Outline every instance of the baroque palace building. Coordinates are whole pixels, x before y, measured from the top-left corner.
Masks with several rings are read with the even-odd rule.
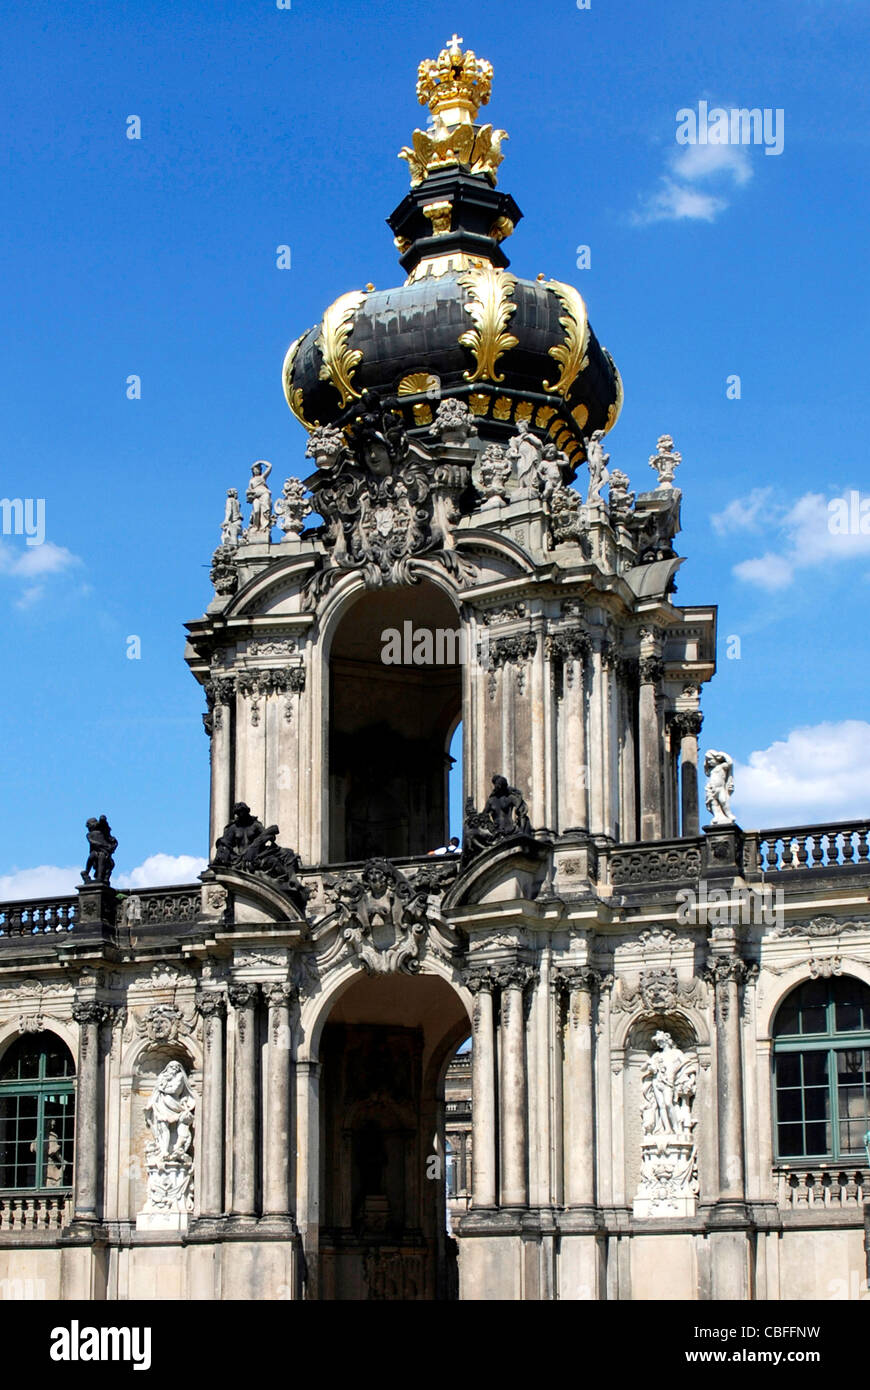
[[[674,440],[663,434],[637,489],[603,449],[623,402],[620,375],[570,284],[510,273],[504,247],[522,213],[497,181],[504,132],[480,121],[493,71],[457,40],[420,67],[417,94],[432,116],[404,151],[412,186],[388,220],[406,278],[400,288],[346,292],[288,350],[282,374],[287,403],[307,430],[311,476],[271,489],[269,464],[255,463],[243,498],[229,489],[207,612],[188,625],[186,659],[204,694],[211,763],[210,866],[197,883],[120,895],[110,884],[115,841],[105,817],[88,821],[89,858],[81,886],[67,897],[0,904],[0,1279],[8,1296],[111,1299],[759,1299],[857,1297],[862,1284],[870,1032],[869,822],[743,830],[731,817],[729,757],[707,748],[705,812],[698,805],[701,692],[715,672],[716,608],[674,603],[680,509]],[[430,854],[447,843],[450,741],[462,722],[463,852]]]

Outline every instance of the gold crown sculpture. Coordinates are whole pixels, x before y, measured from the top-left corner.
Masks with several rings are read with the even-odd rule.
[[[448,47],[442,49],[436,60],[428,59],[422,61],[418,67],[417,95],[420,105],[428,104],[433,116],[440,116],[445,124],[470,123],[475,120],[480,106],[488,103],[492,86],[493,68],[488,61],[477,58],[471,49],[463,53],[460,46],[464,40],[454,33]]]
[[[508,138],[506,131],[493,129],[492,125],[474,126],[479,107],[488,103],[492,87],[493,67],[487,60],[477,58],[471,50],[463,52],[459,46],[464,41],[454,33],[448,47],[443,48],[436,60],[424,59],[418,67],[417,95],[420,105],[428,105],[434,119],[429,131],[415,130],[411,146],[402,148],[398,157],[408,161],[413,188],[433,170],[459,164],[469,166],[471,173],[488,173],[496,182],[496,170],[504,158],[500,148],[501,141]]]

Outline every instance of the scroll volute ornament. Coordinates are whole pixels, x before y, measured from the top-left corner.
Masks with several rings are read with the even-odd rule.
[[[545,391],[567,397],[578,375],[587,368],[589,360],[586,354],[589,336],[588,318],[585,303],[577,290],[568,284],[552,280],[547,283],[547,288],[557,296],[565,312],[558,320],[565,331],[564,343],[554,345],[549,350],[549,354],[560,366],[560,375],[555,384],[545,381],[542,386]]]
[[[325,312],[316,345],[323,359],[319,374],[320,379],[331,383],[339,393],[341,408],[345,407],[351,399],[359,399],[361,394],[352,384],[351,379],[363,356],[361,350],[349,348],[347,340],[353,327],[355,313],[366,299],[365,291],[351,291],[339,297]]]

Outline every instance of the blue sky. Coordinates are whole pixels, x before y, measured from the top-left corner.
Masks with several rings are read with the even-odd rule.
[[[625,378],[626,408],[609,441],[611,458],[641,490],[654,482],[646,461],[665,430],[683,455],[683,565],[677,602],[720,604],[720,673],[704,695],[706,745],[728,749],[738,761],[737,813],[747,826],[866,814],[870,733],[866,699],[870,536],[831,536],[826,502],[855,488],[868,495],[866,362],[867,280],[863,259],[870,115],[864,69],[870,16],[859,0],[775,0],[719,6],[635,0],[479,5],[372,3],[152,0],[9,2],[2,22],[3,204],[2,495],[46,499],[46,544],[0,537],[5,806],[0,892],[33,891],[25,870],[82,863],[84,817],[106,811],[118,837],[122,877],[159,854],[162,873],[184,879],[207,850],[207,749],[200,691],[183,663],[183,621],[199,617],[210,597],[208,570],[228,485],[244,486],[253,459],[270,458],[277,474],[305,474],[304,433],[284,405],[279,376],[284,349],[345,289],[402,280],[385,217],[406,193],[407,171],[395,154],[424,116],[413,96],[417,61],[435,55],[455,29],[496,68],[488,118],[511,133],[499,179],[526,214],[508,248],[515,272],[573,281]],[[700,102],[784,110],[784,151],[771,158],[760,147],[678,148],[675,113]],[[292,247],[292,269],[276,269],[276,247]],[[126,139],[127,116],[141,117],[142,140]],[[141,400],[126,399],[128,375],[141,376]],[[740,374],[741,399],[726,399],[728,375]],[[141,638],[141,660],[127,660],[127,637]],[[726,637],[740,637],[740,660],[726,659]],[[591,246],[591,269],[575,266],[580,244]]]

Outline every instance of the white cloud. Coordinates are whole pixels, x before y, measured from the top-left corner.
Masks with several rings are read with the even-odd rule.
[[[747,185],[753,174],[750,151],[745,145],[710,143],[675,146],[667,154],[665,167],[655,191],[641,198],[639,208],[630,219],[634,225],[647,225],[662,221],[690,220],[711,222],[728,207],[732,190]]]
[[[175,856],[162,853],[158,853],[148,857],[141,865],[135,868],[128,874],[117,875],[113,881],[116,887],[129,890],[174,884],[188,883],[196,879],[207,866],[207,859],[192,856],[182,855]]]
[[[733,809],[741,826],[750,829],[862,818],[870,815],[870,784],[867,777],[870,766],[870,722],[859,720],[846,720],[796,728],[784,739],[751,753],[747,764],[735,763]]]
[[[40,575],[57,573],[79,565],[81,560],[66,548],[47,541],[40,545],[21,548],[0,545],[0,572],[16,577],[33,578]]]
[[[676,184],[668,178],[663,178],[659,190],[645,200],[641,208],[631,219],[637,225],[646,225],[663,220],[695,220],[712,221],[728,204],[720,198]]]
[[[862,532],[859,527],[869,519],[860,512],[860,505],[870,502],[854,489],[847,490],[842,499],[827,499],[820,493],[805,493],[791,505],[772,503],[769,497],[771,489],[755,489],[745,498],[735,499],[721,512],[710,517],[713,527],[721,535],[740,529],[760,529],[762,522],[779,543],[778,548],[734,564],[733,572],[737,578],[773,590],[789,587],[799,569],[870,557],[870,532]],[[838,530],[832,506],[836,502],[848,525],[853,522],[851,530]]]
[[[112,886],[126,891],[193,882],[207,866],[207,860],[195,856],[158,853],[148,857],[129,873],[113,875]],[[0,875],[0,901],[13,901],[18,899],[69,895],[81,882],[81,867],[62,867],[50,865],[42,865],[31,869],[14,870],[6,875]]]
[[[722,511],[711,516],[711,523],[718,534],[724,534],[737,529],[758,529],[759,519],[766,510],[773,488],[754,488],[747,497],[734,499]]]
[[[788,587],[794,579],[794,567],[781,556],[769,552],[762,556],[740,562],[733,567],[733,575],[746,582],[757,585],[770,591],[776,591]]]
[[[14,901],[18,899],[69,895],[81,881],[80,868],[74,867],[67,868],[49,865],[42,865],[31,869],[15,870],[6,875],[0,875],[0,901]]]

